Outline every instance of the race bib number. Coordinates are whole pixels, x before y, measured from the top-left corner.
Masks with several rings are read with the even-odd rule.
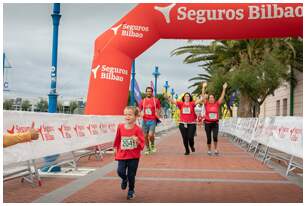
[[[217,119],[217,114],[215,113],[209,113],[209,118],[212,119]]]
[[[122,137],[121,140],[121,149],[124,150],[131,150],[137,148],[137,144],[135,139],[133,138],[135,137]]]
[[[191,114],[190,107],[183,107],[182,113],[185,114]]]
[[[150,108],[146,108],[145,110],[145,114],[150,115],[152,115],[152,110]]]

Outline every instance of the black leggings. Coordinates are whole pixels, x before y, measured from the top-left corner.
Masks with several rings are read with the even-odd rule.
[[[180,122],[179,127],[180,131],[182,136],[185,149],[188,154],[190,152],[189,147],[190,145],[190,148],[194,148],[194,138],[196,129],[196,125],[194,124],[187,124],[187,129],[182,122],[181,124]]]
[[[218,138],[218,134],[219,126],[217,122],[213,122],[211,123],[205,123],[205,128],[207,139],[207,144],[211,144],[211,134],[213,131],[213,138],[214,142],[217,142],[218,141],[217,136]]]

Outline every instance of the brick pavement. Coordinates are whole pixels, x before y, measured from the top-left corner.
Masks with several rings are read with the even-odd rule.
[[[54,190],[67,184],[72,182],[75,179],[69,178],[43,178],[43,183],[41,187],[33,187],[29,184],[25,182],[26,183],[21,183],[21,179],[16,179],[8,181],[3,183],[3,202],[6,203],[27,203],[31,202],[39,197],[49,193]]]
[[[126,191],[120,190],[120,180],[117,176],[115,170],[81,190],[65,199],[64,202],[302,202],[302,189],[295,185],[279,174],[257,160],[250,154],[229,142],[228,139],[221,138],[219,142],[220,150],[220,156],[208,156],[206,146],[203,130],[202,128],[198,131],[198,135],[195,139],[196,152],[188,156],[183,155],[184,151],[180,134],[177,130],[170,132],[166,138],[163,138],[158,146],[158,152],[149,156],[143,156],[141,159],[138,172],[136,179],[136,198],[131,201],[126,201]]]

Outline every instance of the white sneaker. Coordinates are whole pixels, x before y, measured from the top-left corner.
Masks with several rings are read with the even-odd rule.
[[[217,150],[215,150],[214,153],[215,155],[219,155],[219,151]]]
[[[156,146],[155,145],[151,145],[150,149],[152,153],[158,152],[157,151]]]
[[[151,153],[151,151],[148,147],[145,152],[145,155],[150,155]]]
[[[212,154],[212,152],[210,150],[207,152],[210,157]]]

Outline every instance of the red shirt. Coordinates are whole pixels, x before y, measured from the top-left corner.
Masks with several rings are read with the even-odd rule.
[[[144,111],[144,115],[143,118],[145,121],[150,120],[157,120],[157,118],[155,114],[156,110],[156,109],[160,109],[160,102],[157,98],[153,97],[151,98],[146,98],[141,101],[139,106],[141,111],[143,110]]]
[[[206,111],[205,115],[205,119],[204,121],[205,123],[218,122],[219,116],[219,109],[220,105],[219,101],[216,101],[216,102],[212,104],[207,101],[205,104],[205,111]]]
[[[194,101],[186,103],[187,102],[182,102],[178,101],[176,104],[180,110],[180,121],[186,123],[195,123],[197,118],[195,112],[194,107],[195,109],[195,105],[196,106]]]
[[[140,158],[140,153],[142,149],[143,151],[144,145],[144,135],[141,128],[135,124],[135,126],[131,129],[126,129],[124,124],[119,124],[117,130],[116,136],[115,138],[113,147],[117,149],[117,151],[115,155],[115,160],[137,159]],[[138,138],[138,145],[136,142],[134,138]]]

